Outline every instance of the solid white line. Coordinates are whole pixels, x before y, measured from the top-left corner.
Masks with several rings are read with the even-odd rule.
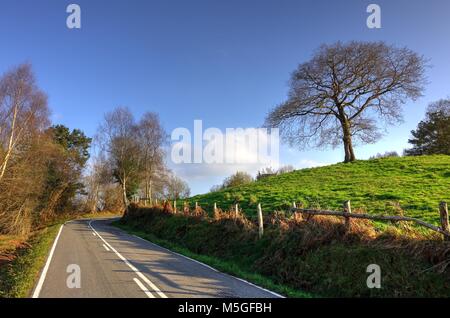
[[[54,242],[51,249],[45,265],[41,274],[40,278],[32,296],[32,298],[38,298],[45,280],[47,272],[49,268],[57,243],[61,233],[64,225],[61,225],[61,226]]]
[[[144,275],[134,266],[124,257],[114,248],[96,231],[91,224],[93,220],[92,219],[89,223],[90,228],[91,228],[104,243],[129,267],[145,282],[162,298],[167,298],[167,296],[154,284]]]
[[[141,289],[149,298],[155,298],[151,292],[149,291],[148,290],[137,278],[132,279],[135,281],[135,282]]]
[[[254,284],[245,280],[226,273],[221,272],[218,270],[208,265],[196,260],[182,254],[173,251],[147,240],[136,235],[131,235],[133,236],[148,243],[152,244],[162,249],[179,256],[199,264],[214,271],[233,278],[250,285],[254,287],[269,293],[277,297],[281,298],[285,298],[285,296],[279,294]]]
[[[106,251],[110,251],[110,250],[104,243],[103,246],[106,250]]]

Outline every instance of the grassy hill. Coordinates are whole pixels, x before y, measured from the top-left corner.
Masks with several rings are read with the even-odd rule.
[[[204,218],[178,213],[171,213],[170,208],[133,206],[118,225],[134,234],[142,236],[228,272],[292,297],[316,296],[335,297],[445,297],[449,295],[450,283],[450,268],[448,264],[448,245],[436,233],[422,232],[404,223],[396,225],[370,222],[365,220],[353,220],[350,230],[346,230],[342,218],[316,217],[309,220],[288,218],[266,219],[263,236],[258,240],[258,225],[241,218],[230,218],[225,214],[220,214],[214,218]],[[236,197],[240,198],[240,204],[246,214],[255,215],[256,202],[261,202],[266,213],[292,205],[292,201],[301,202],[308,207],[327,209],[341,209],[343,201],[350,199],[355,210],[378,214],[404,214],[437,223],[439,218],[438,207],[440,200],[450,201],[450,156],[426,156],[420,157],[390,158],[357,162],[303,170],[271,177],[243,186],[190,198],[191,208],[196,200],[207,212],[212,212],[212,206],[216,201],[221,209],[228,209]],[[367,285],[367,268],[368,264],[378,264],[382,270],[382,289],[369,289]]]
[[[213,193],[195,196],[190,199],[191,204],[196,201],[206,210],[211,210],[215,201],[221,209],[228,209],[233,203],[236,197],[240,197],[240,205],[246,214],[254,215],[256,211],[255,200],[262,203],[263,211],[267,212],[282,209],[289,205],[294,201],[303,203],[305,207],[337,210],[341,208],[344,200],[351,200],[353,209],[375,214],[394,214],[403,213],[407,216],[417,217],[429,222],[437,223],[439,219],[438,206],[440,201],[450,202],[450,156],[423,156],[417,157],[388,158],[355,162],[350,164],[339,164],[316,168],[299,170],[294,172],[268,178],[243,186],[236,187]]]

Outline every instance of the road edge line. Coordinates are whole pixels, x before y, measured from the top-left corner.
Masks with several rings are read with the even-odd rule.
[[[32,298],[39,298],[39,296],[45,280],[53,255],[56,248],[57,243],[61,234],[64,224],[62,224],[54,241],[52,247],[48,256],[44,267],[42,271],[38,282],[35,288],[33,293]]]
[[[252,286],[259,289],[269,293],[279,298],[286,298],[286,297],[282,295],[262,287],[250,282],[246,280],[232,275],[227,273],[222,272],[211,266],[194,259],[191,258],[187,256],[173,251],[148,240],[140,237],[134,234],[130,234],[133,236],[144,241],[152,244],[159,247],[160,248],[182,257],[199,264],[214,271],[233,278]]]

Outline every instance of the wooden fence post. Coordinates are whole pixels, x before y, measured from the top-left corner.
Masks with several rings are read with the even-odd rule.
[[[297,207],[295,200],[293,203],[293,208],[296,209]]]
[[[351,213],[351,205],[349,200],[347,201],[345,201],[343,206],[344,210],[344,213]],[[345,227],[346,231],[350,231],[351,221],[350,217],[346,216],[345,217]]]
[[[261,205],[259,202],[258,207],[258,216],[259,234],[259,238],[261,239],[263,235],[264,231],[263,218]]]
[[[174,205],[173,210],[176,215],[177,212],[177,204],[175,199],[174,201]]]
[[[214,202],[213,211],[213,215],[214,219],[216,219],[217,221],[218,217],[217,204],[218,203]]]
[[[237,218],[239,213],[239,207],[238,203],[236,203],[235,208],[235,218]]]
[[[198,206],[198,202],[195,202],[195,209],[197,212]]]
[[[448,207],[446,202],[441,202],[440,205],[440,214],[441,226],[442,230],[448,233],[449,233],[448,235],[444,235],[444,240],[446,241],[450,241],[450,230],[449,221]]]

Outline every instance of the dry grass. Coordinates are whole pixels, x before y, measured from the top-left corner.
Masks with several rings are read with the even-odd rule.
[[[420,231],[409,223],[385,224],[382,229],[372,221],[361,219],[352,219],[348,231],[343,218],[332,216],[290,214],[275,212],[264,215],[264,237],[258,240],[258,225],[255,218],[249,217],[241,212],[218,210],[210,215],[200,208],[194,209],[185,209],[175,214],[168,203],[150,208],[132,206],[126,218],[122,219],[121,224],[133,229],[147,233],[198,254],[214,257],[268,278],[279,284],[318,295],[336,297],[441,297],[450,293],[450,243],[443,241],[440,235],[430,231]],[[383,288],[379,290],[369,290],[366,285],[368,264],[378,264],[383,270]]]
[[[30,247],[30,246],[23,237],[18,236],[6,235],[0,235],[0,266],[9,262],[15,259],[17,250],[25,248]]]
[[[364,219],[352,219],[349,230],[346,229],[343,218],[334,216],[310,215],[295,213],[287,217],[284,212],[275,211],[264,217],[265,231],[277,231],[280,242],[293,233],[298,237],[298,252],[301,254],[325,245],[337,242],[345,244],[358,244],[388,250],[399,250],[414,257],[423,259],[441,272],[445,272],[450,263],[450,243],[444,242],[441,235],[432,231],[419,231],[417,227],[408,222],[402,222],[385,226],[383,230],[377,229],[373,221]],[[131,217],[142,216],[149,213],[182,214],[186,217],[204,220],[212,224],[227,224],[231,222],[243,231],[248,232],[249,237],[255,238],[258,231],[258,225],[255,219],[251,219],[241,211],[224,211],[218,208],[211,217],[199,206],[195,209],[184,206],[183,211],[175,212],[169,201],[151,208],[134,205],[131,209]]]

